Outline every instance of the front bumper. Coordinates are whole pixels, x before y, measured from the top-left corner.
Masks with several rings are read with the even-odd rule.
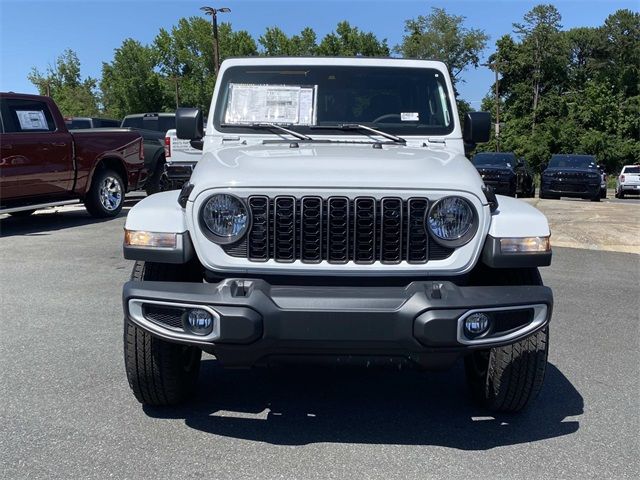
[[[552,180],[550,181],[543,181],[541,185],[541,192],[551,195],[560,196],[582,198],[591,198],[600,194],[600,183],[591,184],[578,182]]]
[[[211,353],[227,366],[249,366],[274,360],[308,357],[348,361],[358,357],[395,358],[412,361],[425,367],[446,367],[470,350],[514,343],[546,325],[551,318],[553,299],[550,288],[539,286],[461,287],[449,282],[433,281],[417,281],[401,287],[286,286],[272,285],[263,280],[227,279],[217,284],[160,282],[129,282],[125,284],[123,294],[125,315],[140,327],[165,340],[199,346]],[[209,335],[200,336],[190,333],[180,322],[188,308],[203,307],[215,314],[214,329]],[[488,335],[475,339],[466,338],[463,327],[464,317],[478,310],[494,312],[494,325]],[[161,308],[164,316],[153,314],[155,308]]]

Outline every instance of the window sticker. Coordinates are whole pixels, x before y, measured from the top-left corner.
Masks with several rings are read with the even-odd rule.
[[[240,84],[230,83],[229,88],[229,93],[225,115],[225,124],[275,123],[299,125],[311,125],[315,124],[316,87],[272,85]]]
[[[49,130],[48,126],[44,112],[45,111],[40,110],[36,111],[28,110],[17,110],[15,111],[19,121],[21,130]]]
[[[401,112],[400,117],[401,115],[401,121],[419,121],[419,113],[417,112]]]

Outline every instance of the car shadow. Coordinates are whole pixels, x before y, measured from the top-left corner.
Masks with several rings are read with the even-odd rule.
[[[245,370],[226,370],[219,367],[215,360],[203,360],[197,397],[186,405],[170,408],[145,407],[144,411],[151,417],[183,419],[190,428],[212,434],[279,445],[303,445],[317,442],[411,445],[433,445],[468,450],[485,450],[501,446],[532,442],[571,434],[579,430],[579,421],[565,419],[583,414],[583,398],[566,377],[553,365],[549,363],[543,390],[533,404],[521,414],[493,414],[477,406],[471,401],[464,383],[464,373],[460,363],[449,372],[423,372],[415,370],[389,370],[357,368],[281,368]]]
[[[70,207],[61,208],[54,208],[41,210],[27,217],[18,217],[6,216],[0,219],[0,237],[6,237],[28,235],[32,236],[43,235],[49,235],[51,231],[59,230],[92,224],[107,222],[113,220],[113,218],[94,218],[90,216],[81,204]],[[144,197],[133,197],[131,198],[126,198],[122,210],[116,218],[125,217],[130,209]]]

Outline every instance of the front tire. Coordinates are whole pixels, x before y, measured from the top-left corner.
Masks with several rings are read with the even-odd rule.
[[[148,179],[145,185],[145,192],[149,195],[170,189],[170,185],[166,174],[165,167],[166,162],[164,157],[162,157],[157,160],[155,171],[152,174]]]
[[[143,404],[157,406],[165,406],[178,404],[190,398],[194,393],[199,372],[202,352],[199,348],[165,341],[156,337],[125,318],[124,327],[124,357],[126,373],[131,390],[138,401]],[[131,278],[132,281],[201,281],[202,277],[198,270],[185,265],[159,264],[139,261],[135,263]]]
[[[96,218],[105,218],[114,217],[118,215],[122,209],[124,203],[125,191],[124,183],[120,175],[113,170],[103,169],[95,172],[91,187],[84,200],[84,204],[86,209],[90,215]]]
[[[511,345],[475,351],[465,358],[465,372],[468,386],[473,398],[485,407],[494,412],[517,412],[525,408],[537,395],[543,383],[547,363],[548,351],[549,328],[546,327]],[[543,285],[537,268],[530,269],[510,269],[500,270],[488,269],[482,272],[480,284],[507,285]]]

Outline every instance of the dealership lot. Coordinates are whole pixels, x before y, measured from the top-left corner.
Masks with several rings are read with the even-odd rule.
[[[521,415],[494,417],[475,407],[466,396],[462,369],[441,373],[353,369],[283,369],[247,371],[221,371],[210,356],[205,358],[197,400],[174,410],[142,409],[130,393],[124,373],[122,350],[121,286],[130,273],[131,263],[122,259],[121,246],[124,217],[138,197],[129,197],[123,214],[115,220],[96,221],[79,206],[40,213],[26,220],[0,218],[1,348],[0,389],[2,393],[0,455],[5,478],[295,478],[470,478],[585,478],[633,478],[638,472],[639,391],[638,366],[640,255],[573,248],[555,248],[553,266],[542,270],[545,282],[553,288],[556,301],[552,331],[549,371],[542,394],[530,410]],[[565,233],[558,208],[576,212],[611,230],[619,223],[596,217],[614,204],[628,222],[618,229],[632,232],[639,227],[637,201],[575,202],[562,200],[536,204],[550,215],[555,237],[580,238],[581,234]],[[623,241],[634,249],[634,238]]]

